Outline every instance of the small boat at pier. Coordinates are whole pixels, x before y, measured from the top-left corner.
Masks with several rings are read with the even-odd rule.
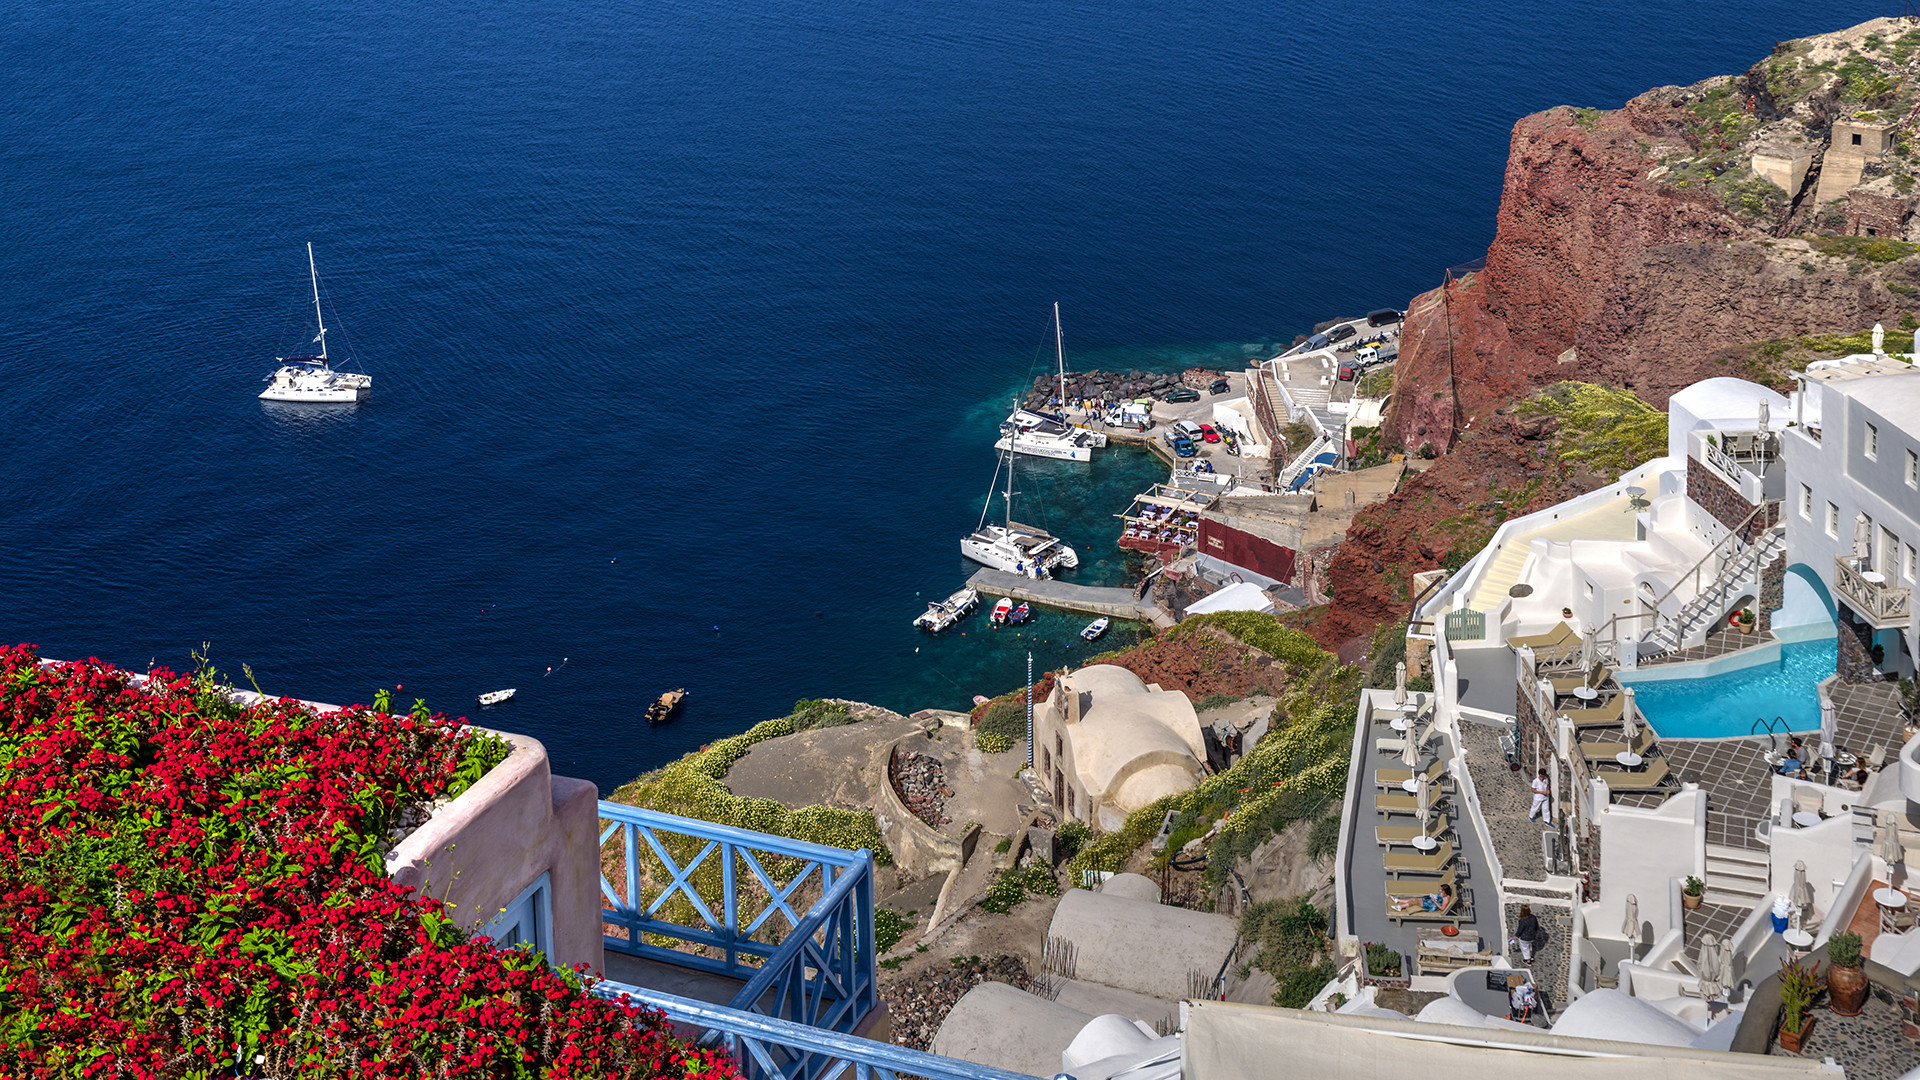
[[[978,605],[978,592],[970,587],[965,587],[940,602],[929,603],[927,611],[913,620],[915,626],[937,633],[946,629],[973,610]]]
[[[1023,602],[1013,608],[1007,615],[1007,622],[1014,624],[1021,624],[1027,621],[1031,613],[1029,605]]]
[[[657,724],[665,721],[678,709],[686,694],[685,688],[678,688],[661,695],[646,711],[646,719],[651,724]]]
[[[1106,617],[1101,617],[1092,622],[1079,633],[1082,638],[1090,642],[1096,640],[1106,632],[1110,624],[1110,620]]]
[[[998,626],[1006,622],[1013,607],[1013,601],[1009,598],[1002,598],[996,603],[990,615],[990,624]]]
[[[479,704],[483,706],[490,706],[504,702],[512,698],[517,691],[517,687],[479,694],[477,699]]]

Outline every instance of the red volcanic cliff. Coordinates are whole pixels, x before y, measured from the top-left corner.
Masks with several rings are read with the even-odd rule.
[[[1775,235],[1810,223],[1811,193],[1794,202],[1753,175],[1745,151],[1782,130],[1812,127],[1784,115],[1764,124],[1766,105],[1739,81],[1719,79],[1688,89],[1662,87],[1609,114],[1561,107],[1521,119],[1513,133],[1496,232],[1484,269],[1414,299],[1402,338],[1390,432],[1411,450],[1428,441],[1445,451],[1463,424],[1541,385],[1567,378],[1625,386],[1657,406],[1690,382],[1726,373],[1729,350],[1787,336],[1858,330],[1912,308],[1913,259],[1884,265],[1819,253],[1813,241]],[[1712,127],[1702,133],[1697,103],[1715,88],[1750,120],[1746,141],[1719,142]],[[1741,197],[1760,210],[1743,213]]]

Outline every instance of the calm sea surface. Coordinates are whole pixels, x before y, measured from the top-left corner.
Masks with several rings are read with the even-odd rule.
[[[967,575],[955,541],[977,519],[994,464],[989,437],[1009,395],[1036,371],[1058,299],[1074,367],[1236,363],[1327,318],[1405,301],[1490,242],[1510,124],[1555,103],[1613,107],[1644,88],[1745,69],[1780,39],[1851,25],[1885,6],[1766,1],[1634,4],[1083,3],[444,3],[332,6],[271,0],[179,0],[166,4],[12,4],[0,9],[0,635],[57,656],[182,666],[200,642],[235,676],[246,661],[267,691],[364,702],[383,684],[465,714],[476,692],[516,685],[520,697],[484,720],[543,738],[561,770],[609,785],[814,695],[851,696],[903,709],[958,705],[1018,683],[1030,647],[1042,667],[1085,652],[1073,617],[1045,616],[1029,631],[923,637],[908,620]],[[1112,514],[1162,471],[1143,456],[1115,452],[1094,463],[1023,466],[1021,497],[1087,559],[1078,580],[1118,580]],[[314,241],[340,352],[350,346],[376,380],[376,400],[349,410],[263,406],[259,379],[311,337],[304,242]],[[636,719],[654,693],[682,684],[692,695],[680,720],[654,731]]]

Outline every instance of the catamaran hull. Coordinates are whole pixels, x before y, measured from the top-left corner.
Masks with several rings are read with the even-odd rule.
[[[354,388],[304,389],[271,387],[257,396],[262,400],[288,402],[319,403],[354,403],[367,400],[372,396],[370,387]]]
[[[1002,452],[1008,451],[1010,442],[1013,450],[1020,454],[1059,460],[1069,460],[1079,462],[1091,462],[1093,447],[1038,440],[1033,436],[1023,436],[1017,442],[1004,436],[995,443],[995,450]]]
[[[1002,544],[991,543],[968,536],[961,539],[960,546],[964,557],[994,569],[1036,577],[1034,562],[1023,555],[1009,550]],[[1050,573],[1060,569],[1071,569],[1078,566],[1077,552],[1063,545],[1039,560]]]

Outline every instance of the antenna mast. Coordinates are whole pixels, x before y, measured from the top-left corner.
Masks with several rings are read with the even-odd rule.
[[[316,319],[319,329],[318,341],[322,346],[320,353],[320,359],[324,361],[328,359],[325,338],[326,330],[323,319],[317,284],[317,271],[315,267],[311,242],[307,242],[307,246],[316,312]]]

